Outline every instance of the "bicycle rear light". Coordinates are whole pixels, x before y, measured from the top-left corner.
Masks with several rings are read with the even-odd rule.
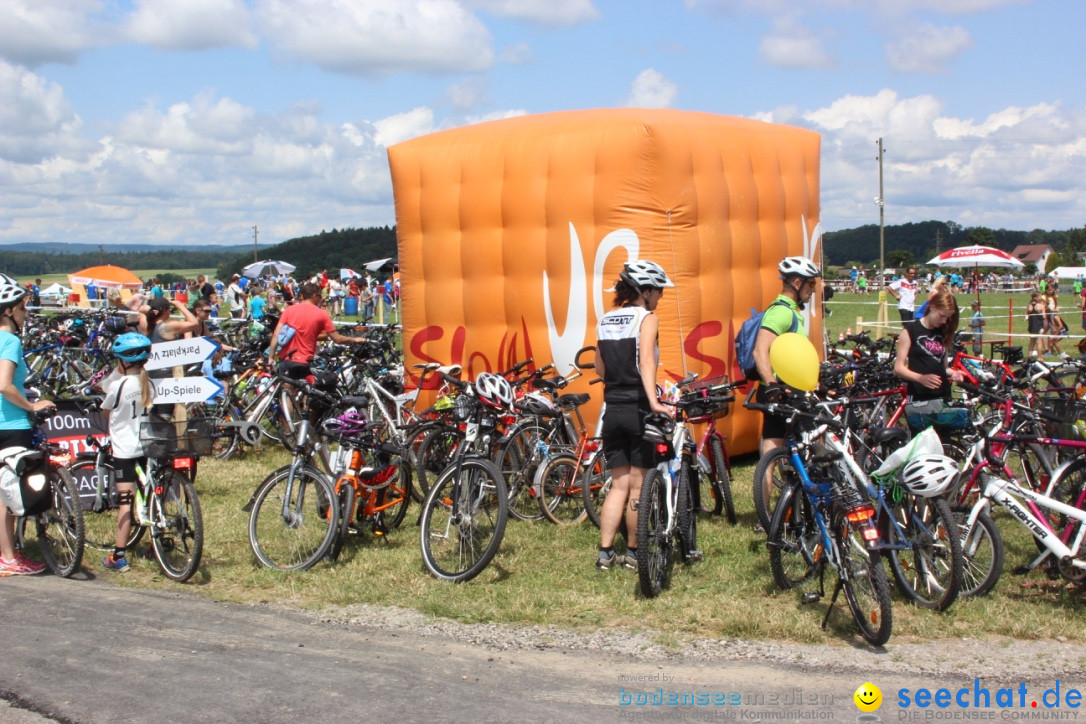
[[[189,470],[193,468],[194,464],[194,459],[190,457],[177,457],[172,460],[172,466],[174,470]]]

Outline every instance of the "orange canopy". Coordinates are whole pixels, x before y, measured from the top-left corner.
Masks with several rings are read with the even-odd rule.
[[[104,265],[88,268],[68,276],[71,284],[88,285],[109,288],[125,288],[135,290],[142,288],[143,284],[142,280],[129,270],[111,265]]]

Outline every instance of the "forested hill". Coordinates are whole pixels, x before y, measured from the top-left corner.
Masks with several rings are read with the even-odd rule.
[[[170,270],[210,268],[217,269],[217,277],[226,279],[253,261],[253,247],[244,245],[227,247],[210,246],[185,249],[101,245],[20,244],[0,247],[0,271],[15,277],[70,273],[89,267],[106,264],[141,270],[148,269]],[[298,267],[297,276],[308,276],[323,269],[356,268],[367,262],[397,256],[396,236],[394,227],[385,226],[365,229],[348,229],[325,231],[315,235],[292,239],[273,246],[260,246],[257,251],[260,259],[274,259],[288,262]]]
[[[85,268],[106,264],[132,269],[180,269],[213,268],[238,257],[240,251],[235,247],[207,247],[195,250],[157,249],[145,247],[130,251],[99,249],[90,245],[79,245],[91,250],[78,252],[49,250],[36,248],[32,251],[0,247],[0,270],[14,277],[30,277],[38,275],[71,273]]]
[[[982,227],[964,227],[953,222],[926,221],[885,227],[885,258],[888,266],[899,266],[905,263],[924,262],[941,252],[955,247],[976,243],[1011,251],[1020,244],[1048,244],[1061,256],[1073,257],[1074,251],[1086,251],[1086,230],[1080,228],[1063,231],[1017,231],[1002,229],[995,230]],[[823,237],[825,264],[832,266],[840,266],[857,262],[866,265],[877,264],[879,259],[879,226],[873,224],[846,230],[825,233]]]
[[[323,269],[336,270],[344,266],[359,271],[362,264],[380,259],[397,257],[397,247],[395,227],[384,226],[364,229],[348,229],[324,231],[316,235],[292,239],[271,247],[259,249],[260,260],[269,259],[285,261],[296,266],[295,277],[300,279],[319,272]],[[246,264],[253,263],[251,252],[218,267],[219,278],[227,279],[234,273],[239,273]]]

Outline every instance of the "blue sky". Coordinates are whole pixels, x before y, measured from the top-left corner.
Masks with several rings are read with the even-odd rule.
[[[886,218],[888,224],[934,219],[1008,229],[1065,229],[1086,224],[1086,52],[1080,38],[1086,15],[1083,0],[3,0],[0,27],[0,204],[0,243],[36,241],[183,245],[248,243],[257,224],[262,245],[327,229],[395,223],[386,147],[419,135],[479,121],[560,110],[633,106],[705,111],[801,126],[822,134],[822,225],[831,230],[878,222],[876,138],[884,137]]]

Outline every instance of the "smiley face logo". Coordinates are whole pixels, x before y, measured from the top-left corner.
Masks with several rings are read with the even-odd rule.
[[[882,698],[881,690],[876,686],[870,682],[865,682],[854,692],[854,702],[858,709],[864,712],[874,712],[881,706]]]

